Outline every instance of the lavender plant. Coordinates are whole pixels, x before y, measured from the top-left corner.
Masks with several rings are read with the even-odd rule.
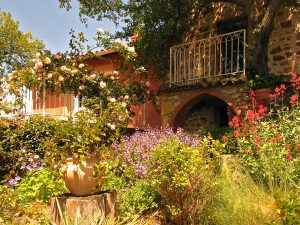
[[[180,128],[175,131],[169,127],[163,127],[159,129],[154,129],[148,128],[143,131],[138,131],[133,135],[129,136],[125,136],[121,139],[122,141],[113,145],[113,149],[119,153],[124,161],[126,165],[126,170],[135,178],[140,178],[144,177],[147,173],[149,169],[149,161],[151,157],[151,153],[157,146],[166,144],[169,140],[177,140],[182,143],[188,146],[195,147],[200,146],[200,137],[196,135],[187,134]]]

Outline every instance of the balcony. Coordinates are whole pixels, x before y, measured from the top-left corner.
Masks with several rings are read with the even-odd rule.
[[[197,84],[202,82],[205,80],[210,82],[219,81],[227,79],[245,77],[246,61],[246,46],[245,42],[246,38],[246,30],[239,30],[232,32],[196,41],[174,46],[170,48],[170,69],[169,86],[184,86]]]

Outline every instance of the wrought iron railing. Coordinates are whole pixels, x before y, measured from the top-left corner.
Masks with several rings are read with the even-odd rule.
[[[245,42],[246,38],[246,30],[239,30],[234,32],[224,34],[196,41],[174,46],[170,48],[170,75],[169,79],[170,85],[177,85],[181,86],[195,84],[206,78],[216,78],[221,79],[225,77],[237,77],[245,74],[246,64],[246,46]]]

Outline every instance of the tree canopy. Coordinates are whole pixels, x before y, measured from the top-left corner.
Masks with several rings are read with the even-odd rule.
[[[139,38],[135,45],[141,63],[149,65],[157,71],[165,74],[168,68],[169,48],[176,43],[180,42],[182,38],[193,24],[197,18],[195,16],[205,6],[216,3],[226,3],[233,4],[239,7],[244,15],[248,18],[248,42],[249,47],[248,68],[252,77],[256,75],[264,76],[268,76],[268,58],[267,49],[271,33],[274,28],[274,21],[278,14],[284,7],[288,6],[299,7],[299,0],[199,0],[142,0],[136,1],[130,0],[126,1],[118,0],[105,0],[101,1],[93,0],[89,1],[81,0],[77,0],[80,4],[80,16],[83,21],[86,21],[88,17],[95,18],[99,20],[106,18],[113,20],[115,23],[126,22],[123,31],[120,35],[124,37],[138,33]],[[59,0],[61,7],[71,9],[71,0]],[[259,16],[256,15],[259,11]]]
[[[25,65],[32,56],[34,54],[38,51],[44,49],[44,45],[42,41],[33,39],[31,33],[25,33],[19,30],[19,23],[13,20],[11,14],[0,10],[0,66],[5,66],[7,72],[17,69]],[[1,75],[1,69],[0,72]]]

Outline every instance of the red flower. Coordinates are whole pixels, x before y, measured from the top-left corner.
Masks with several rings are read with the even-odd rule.
[[[257,129],[257,127],[253,126],[250,128],[250,133],[256,133]]]
[[[290,148],[291,150],[291,145],[287,143],[286,145],[285,143],[285,148],[289,150]]]
[[[288,161],[292,161],[293,159],[292,153],[291,155],[289,152],[286,156],[286,158]]]
[[[276,95],[274,94],[269,94],[269,98],[272,99],[276,97]]]
[[[222,140],[223,142],[227,142],[228,141],[228,137],[226,136],[222,136]]]
[[[240,135],[238,130],[235,130],[233,133],[235,137],[239,137],[239,135]]]
[[[275,92],[279,94],[281,90],[279,89],[281,88],[276,87],[275,90]]]
[[[253,98],[255,97],[255,92],[252,90],[250,90],[249,93],[250,97]]]
[[[290,102],[292,106],[296,106],[298,104],[298,100],[299,96],[296,94],[292,95],[290,98]]]
[[[286,86],[283,84],[280,85],[280,89],[281,91],[279,92],[284,93],[285,89],[286,91]]]
[[[277,139],[276,138],[273,138],[269,141],[273,143],[277,142]]]
[[[282,138],[280,137],[282,136],[278,133],[274,136],[278,139]]]
[[[256,143],[260,143],[261,141],[261,137],[259,136],[255,136],[254,140],[255,140]]]
[[[265,107],[261,105],[260,104],[258,112],[259,114],[263,114],[267,112],[267,107]]]

